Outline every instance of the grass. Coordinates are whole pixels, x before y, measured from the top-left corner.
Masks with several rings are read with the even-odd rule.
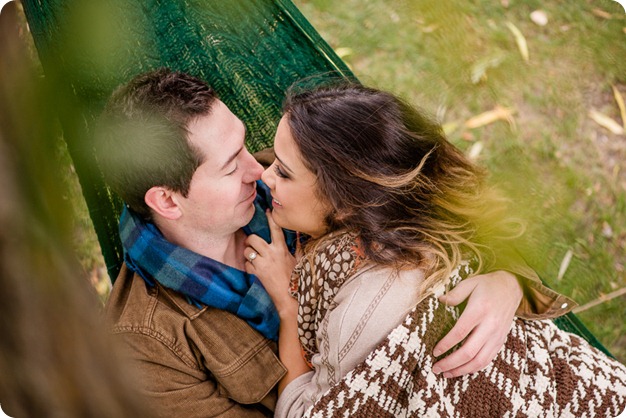
[[[626,136],[614,134],[589,118],[589,111],[595,109],[623,125],[611,86],[626,96],[626,15],[620,5],[610,0],[541,2],[537,1],[423,0],[419,1],[347,0],[335,3],[328,0],[295,0],[296,5],[364,83],[395,92],[438,118],[447,128],[451,141],[468,152],[479,142],[482,148],[477,160],[490,169],[494,181],[513,198],[516,213],[529,221],[523,248],[528,261],[551,287],[574,298],[582,307],[579,317],[610,351],[622,362],[626,360],[626,298],[622,292],[626,284]],[[464,128],[464,122],[497,106],[513,109],[513,124],[500,120],[475,129]],[[525,62],[507,21],[519,29],[527,43],[530,58]],[[545,27],[534,23],[529,17],[534,10],[543,10],[549,19]],[[568,251],[573,256],[565,272],[559,279],[559,270]]]

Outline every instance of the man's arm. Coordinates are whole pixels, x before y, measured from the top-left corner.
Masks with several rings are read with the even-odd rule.
[[[234,401],[217,382],[214,376],[206,370],[202,370],[196,359],[186,358],[182,351],[171,345],[163,336],[131,332],[121,333],[117,332],[117,337],[121,339],[129,360],[129,366],[136,372],[140,392],[145,396],[156,417],[170,417],[203,418],[214,417],[251,418],[271,416],[270,410],[258,404],[247,406]],[[271,404],[276,400],[267,398],[264,403]]]
[[[527,265],[524,259],[515,251],[511,249],[504,258],[502,255],[496,262],[493,270],[499,269],[507,271],[515,275],[522,288],[524,295],[516,312],[516,316],[525,319],[543,319],[554,318],[565,314],[577,306],[576,302],[569,298],[556,292],[545,286],[535,271]]]

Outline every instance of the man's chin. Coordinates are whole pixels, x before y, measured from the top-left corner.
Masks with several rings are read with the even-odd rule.
[[[248,225],[253,218],[256,210],[254,204],[251,204],[247,211],[245,213],[243,221],[244,220],[245,221],[242,226],[242,227]]]

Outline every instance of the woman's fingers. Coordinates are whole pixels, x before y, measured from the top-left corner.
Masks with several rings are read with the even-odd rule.
[[[493,321],[487,321],[481,323],[473,329],[460,348],[437,362],[433,367],[433,371],[437,373],[443,373],[444,377],[450,378],[476,372],[486,367],[497,354],[503,345],[506,338],[507,333],[500,333],[501,325]]]
[[[462,341],[461,347],[457,350],[436,363],[432,368],[435,373],[441,372],[447,377],[453,377],[480,370],[493,360],[504,344],[513,323],[515,311],[521,298],[521,290],[515,276],[505,271],[498,271],[480,275],[464,280],[454,289],[444,296],[440,297],[441,301],[450,305],[456,305],[467,298],[467,304],[462,314],[453,328],[435,347],[432,353],[436,356],[440,356]]]
[[[270,229],[272,243],[280,244],[285,245],[285,239],[282,228],[276,224],[274,220],[273,221],[273,216],[270,210],[267,210],[266,213],[268,222]]]
[[[247,246],[244,252],[245,257],[249,260],[250,251],[254,251],[260,255],[265,255],[268,251],[270,245],[262,238],[257,235],[253,234],[246,237],[245,243]]]
[[[464,343],[463,348],[471,348],[467,355],[463,357],[453,357],[456,352],[447,357],[441,361],[449,360],[451,364],[460,364],[459,366],[451,368],[447,365],[437,366],[439,367],[448,368],[448,370],[443,372],[443,376],[447,378],[457,377],[466,374],[474,373],[483,369],[488,366],[499,350],[501,343],[499,340],[496,344],[488,343],[480,347],[475,346],[470,335],[470,339]]]
[[[476,277],[468,278],[463,280],[457,285],[452,289],[443,295],[439,297],[439,301],[447,305],[452,306],[456,306],[467,299],[476,287],[477,283]]]
[[[470,310],[466,309],[451,330],[438,343],[434,348],[433,352],[436,357],[448,351],[453,347],[462,342],[472,331],[480,321],[482,312]],[[439,300],[449,306],[455,306],[469,298],[476,286],[476,281],[470,278],[462,281],[454,288],[446,294],[440,297]],[[451,360],[443,363],[442,371],[462,365]]]

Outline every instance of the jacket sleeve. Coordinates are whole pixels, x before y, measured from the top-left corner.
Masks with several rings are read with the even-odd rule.
[[[490,271],[503,270],[510,272],[516,276],[521,286],[524,294],[521,302],[516,312],[516,316],[525,319],[547,319],[561,316],[572,310],[577,304],[571,299],[558,293],[544,285],[542,281],[534,270],[530,267],[519,253],[513,248],[507,246],[501,248],[495,255],[496,258]]]
[[[155,417],[167,417],[206,418],[210,417],[239,418],[257,418],[271,416],[269,408],[265,411],[258,404],[249,406],[243,405],[230,398],[223,388],[209,372],[199,369],[195,361],[185,358],[184,353],[168,343],[162,335],[134,332],[120,333],[118,329],[117,336],[122,339],[132,368],[136,371],[140,390],[146,396],[148,405],[152,407]]]

